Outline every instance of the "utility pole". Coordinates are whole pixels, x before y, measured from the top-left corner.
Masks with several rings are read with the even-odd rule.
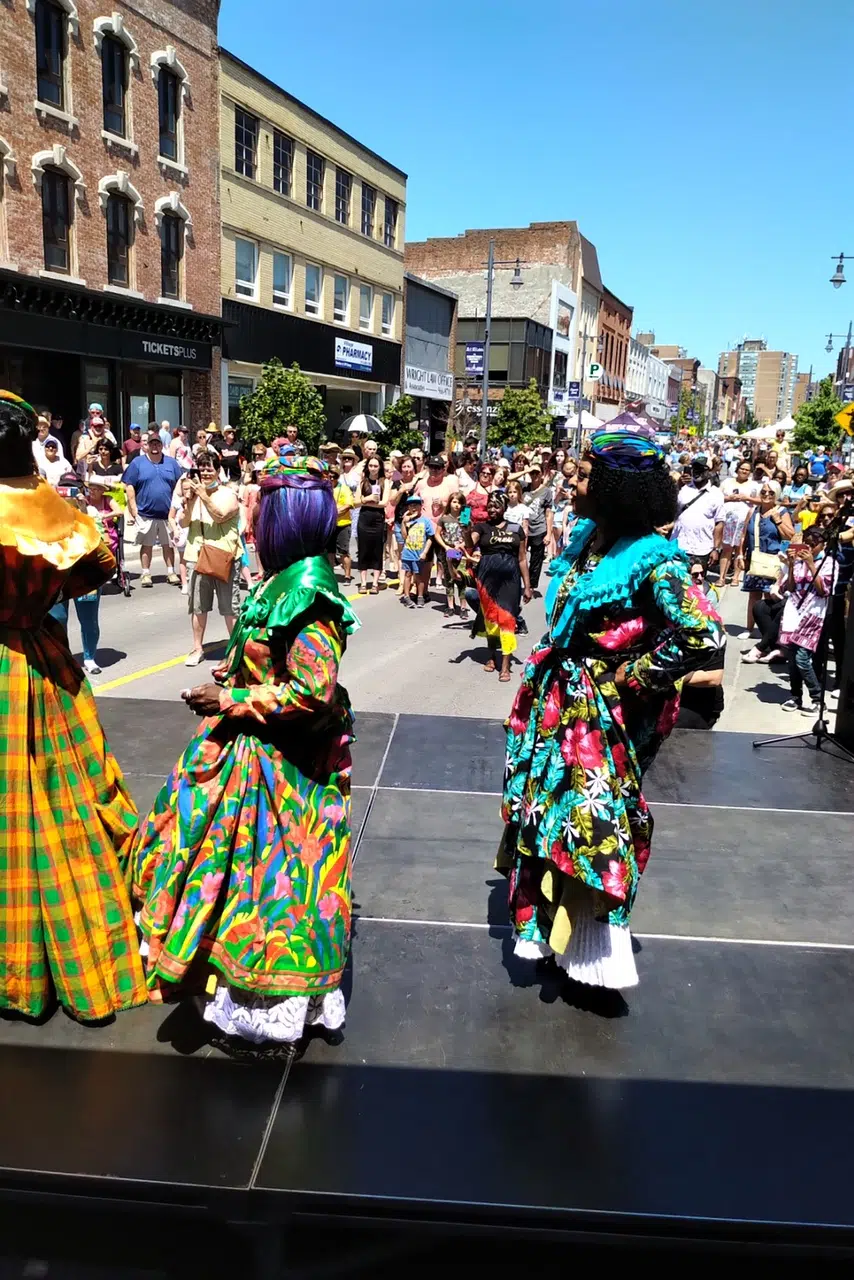
[[[577,403],[577,421],[575,447],[576,453],[576,458],[580,458],[582,437],[582,417],[584,401],[584,389],[587,353],[588,333],[584,330],[582,340],[582,351],[579,387],[580,394]]]
[[[488,250],[486,307],[483,360],[481,423],[480,453],[482,461],[486,459],[487,450],[488,404],[489,380],[490,334],[492,314],[493,283],[495,240],[490,238]]]

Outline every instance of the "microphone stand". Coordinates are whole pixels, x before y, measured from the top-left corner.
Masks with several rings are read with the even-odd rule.
[[[835,748],[842,758],[854,764],[854,755],[829,728],[826,718],[827,660],[830,635],[829,618],[837,572],[836,553],[839,546],[839,538],[851,513],[851,506],[847,503],[825,531],[825,550],[815,569],[803,599],[814,593],[816,580],[828,555],[833,556],[833,569],[828,591],[828,607],[821,630],[817,652],[821,674],[820,680],[821,688],[818,715],[811,730],[801,733],[756,740],[752,744],[754,749],[797,743],[826,753],[826,743]]]

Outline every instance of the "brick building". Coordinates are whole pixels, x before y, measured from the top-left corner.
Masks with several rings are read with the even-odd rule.
[[[627,366],[633,316],[633,308],[623,302],[606,287],[603,291],[599,314],[599,362],[603,367],[603,375],[598,384],[596,394],[597,404],[596,411],[598,416],[608,419],[626,398],[626,386]]]
[[[326,407],[328,431],[334,431],[345,416],[360,412],[379,413],[400,384],[403,323],[403,253],[407,175],[228,52],[221,51],[222,298],[226,327],[223,390],[231,422],[238,421],[240,400],[256,386],[264,363],[275,356],[287,365],[296,362],[320,390]]]
[[[91,401],[103,403],[115,428],[124,433],[129,422],[165,418],[197,426],[219,416],[219,351],[222,327],[219,285],[220,227],[217,173],[218,65],[216,51],[217,0],[135,0],[134,8],[90,0],[19,0],[0,8],[0,384],[64,415],[69,431]]]

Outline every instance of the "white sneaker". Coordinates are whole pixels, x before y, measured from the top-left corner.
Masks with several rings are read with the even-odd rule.
[[[767,662],[768,658],[760,652],[758,648],[754,647],[742,655],[742,662],[749,664],[753,664]]]
[[[204,660],[204,653],[199,651],[193,651],[188,657],[185,662],[185,667],[198,667]]]
[[[752,634],[753,634],[751,630],[744,630],[738,634],[737,639],[740,641],[748,640],[752,638]]]
[[[820,713],[820,703],[816,702],[808,702],[802,709],[802,713],[806,716],[812,718],[817,718]]]
[[[102,670],[93,659],[86,659],[83,664],[84,668],[88,674],[94,675],[101,674]]]
[[[150,574],[143,573],[140,580],[140,586],[144,588],[153,588],[153,583]]]
[[[187,596],[189,593],[188,583],[184,583],[181,587],[181,595]]]
[[[784,712],[802,712],[804,709],[802,704],[791,698],[782,703],[781,710]]]

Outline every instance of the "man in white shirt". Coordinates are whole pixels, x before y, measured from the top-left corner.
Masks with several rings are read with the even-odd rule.
[[[461,468],[456,471],[460,492],[466,497],[477,485],[477,460],[476,455],[464,454]]]
[[[723,538],[725,505],[720,489],[711,484],[711,475],[705,455],[697,455],[692,461],[692,480],[679,491],[678,500],[679,513],[671,535],[672,539],[691,557],[692,561],[702,563],[704,570],[718,562]]]

